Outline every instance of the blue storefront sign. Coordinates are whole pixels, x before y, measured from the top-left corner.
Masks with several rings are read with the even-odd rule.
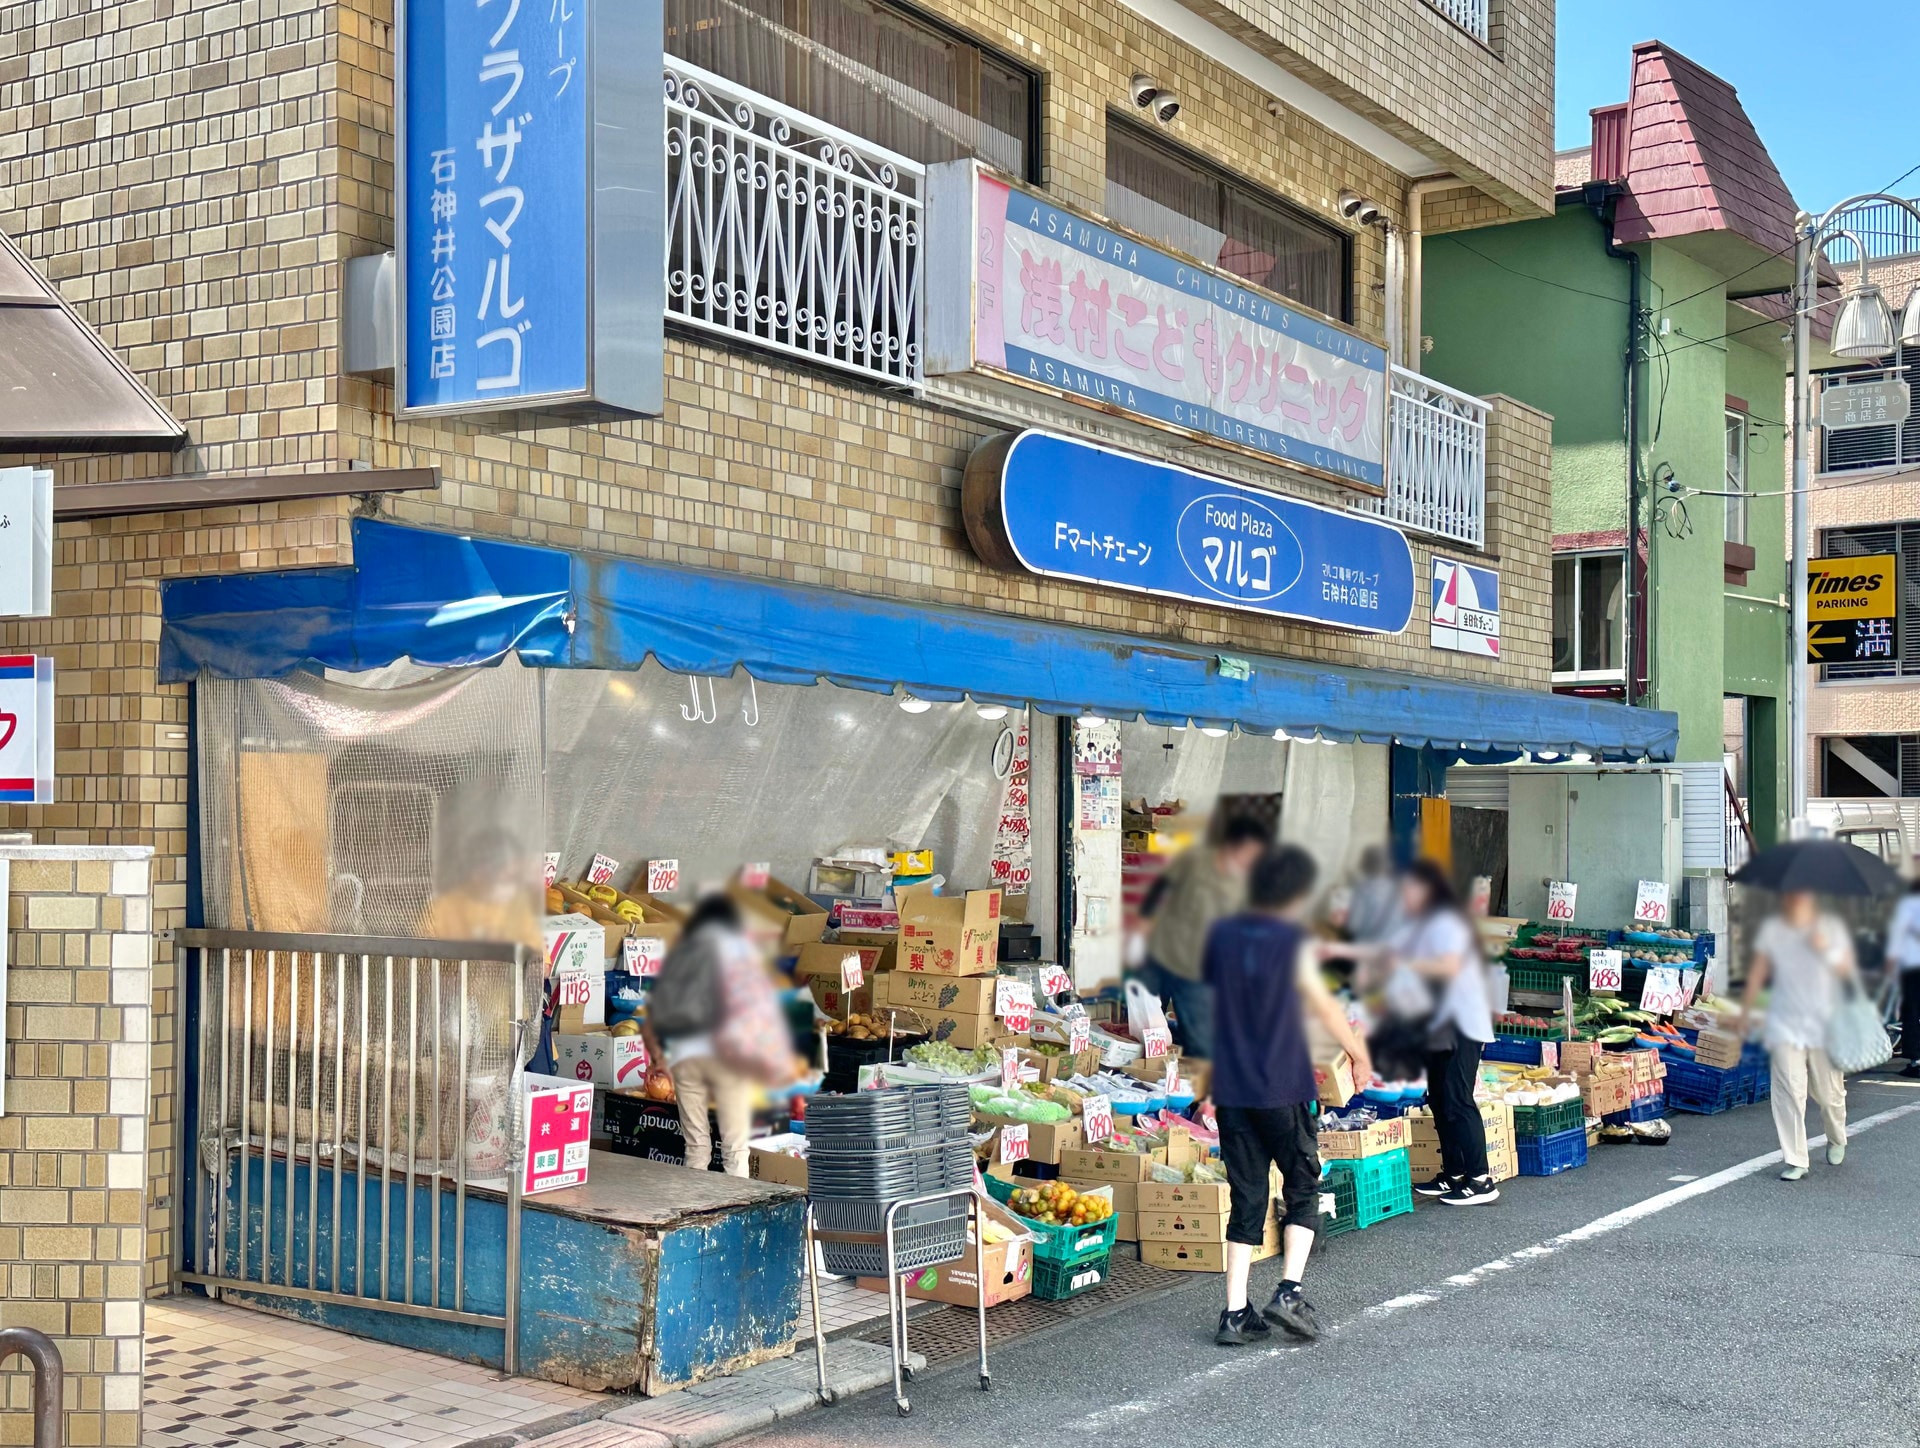
[[[633,414],[660,411],[663,292],[663,123],[659,93],[661,34],[658,0],[632,5],[590,0],[403,0],[401,22],[396,229],[400,284],[400,402],[402,411],[446,413],[585,405]]]
[[[1371,632],[1398,633],[1411,619],[1415,593],[1412,551],[1399,529],[1359,514],[1306,503],[1079,440],[1035,430],[990,440],[977,449],[967,468],[963,513],[976,550],[989,562],[1046,576]]]

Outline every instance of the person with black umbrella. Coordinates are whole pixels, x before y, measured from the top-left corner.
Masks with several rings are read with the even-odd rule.
[[[1819,909],[1819,895],[1872,895],[1899,881],[1881,860],[1854,846],[1830,840],[1803,840],[1781,845],[1759,854],[1732,879],[1779,892],[1778,910],[1759,930],[1745,988],[1742,1014],[1751,1015],[1762,991],[1772,984],[1764,1037],[1771,1061],[1773,1114],[1785,1164],[1781,1180],[1800,1181],[1810,1170],[1805,1111],[1810,1094],[1819,1109],[1826,1133],[1828,1165],[1840,1166],[1848,1150],[1844,1075],[1829,1061],[1826,1046],[1828,1028],[1838,1003],[1840,981],[1858,979],[1851,934],[1843,920]]]

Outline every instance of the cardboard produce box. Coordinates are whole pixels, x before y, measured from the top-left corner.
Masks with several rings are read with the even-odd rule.
[[[1408,1144],[1407,1124],[1404,1118],[1386,1118],[1358,1131],[1322,1130],[1318,1133],[1319,1154],[1323,1160],[1347,1160],[1363,1158],[1402,1148]]]
[[[1226,1183],[1168,1183],[1145,1181],[1138,1185],[1138,1210],[1143,1217],[1152,1213],[1195,1213],[1224,1215],[1230,1210],[1230,1193]]]
[[[1139,1217],[1137,1213],[1115,1210],[1116,1228],[1116,1241],[1134,1243],[1139,1242]]]
[[[792,1154],[796,1145],[804,1152],[806,1137],[793,1133],[785,1133],[748,1142],[748,1164],[750,1178],[796,1187],[804,1191],[809,1183],[806,1156]]]
[[[884,977],[875,979],[876,1000],[931,1013],[980,1016],[993,1014],[997,976],[993,975],[957,977],[916,975],[894,967]]]
[[[976,1114],[976,1126],[995,1127],[1011,1124],[1029,1124],[1029,1160],[1058,1165],[1064,1153],[1080,1146],[1083,1142],[1081,1123],[1077,1117],[1061,1123],[1021,1123],[1012,1118],[981,1114]]]
[[[828,910],[807,895],[771,877],[762,888],[750,888],[737,884],[729,887],[727,893],[740,908],[749,934],[777,956],[793,955],[803,946],[820,940],[828,924]]]
[[[1090,1148],[1079,1148],[1064,1153],[1060,1163],[1062,1176],[1072,1182],[1085,1181],[1096,1185],[1123,1184],[1131,1186],[1148,1181],[1154,1161],[1150,1154]]]
[[[576,1034],[557,1031],[551,1036],[556,1060],[555,1074],[609,1088],[636,1089],[644,1086],[650,1063],[644,1040],[638,1035],[614,1036],[603,1030]]]
[[[1195,1241],[1226,1242],[1227,1214],[1153,1211],[1138,1213],[1141,1241]]]
[[[587,914],[577,911],[544,917],[543,926],[547,976],[605,968],[607,927]]]
[[[878,993],[878,972],[891,962],[892,946],[855,946],[814,942],[799,947],[794,970],[795,982],[806,984],[818,1007],[831,1018],[844,1021],[852,1014],[868,1015],[874,1011]],[[842,964],[848,955],[860,956],[864,983],[850,994],[841,990]]]
[[[1009,1034],[1002,1019],[990,1014],[984,1016],[939,1014],[889,1002],[876,1007],[883,1015],[888,1011],[899,1011],[898,1026],[899,1031],[926,1031],[934,1041],[946,1042],[964,1051],[990,1044],[1030,1047],[1032,1037],[1027,1034]]]
[[[1035,1049],[1023,1052],[1022,1065],[1032,1067],[1038,1074],[1038,1079],[1043,1083],[1068,1079],[1075,1075],[1093,1076],[1099,1069],[1100,1052],[1091,1049],[1077,1054],[1052,1054]]]
[[[1337,1108],[1346,1106],[1352,1099],[1356,1091],[1351,1062],[1345,1051],[1341,1050],[1325,1063],[1316,1063],[1313,1068],[1317,1097],[1321,1104]]]
[[[1721,1069],[1734,1069],[1740,1064],[1743,1040],[1739,1034],[1718,1029],[1706,1029],[1699,1032],[1695,1048],[1695,1060],[1698,1064]]]
[[[930,886],[914,886],[895,892],[900,924],[900,969],[912,974],[955,976],[992,975],[997,967],[1002,895],[998,889],[970,891],[958,896],[936,896]]]
[[[1143,1238],[1140,1244],[1141,1262],[1167,1270],[1221,1272],[1225,1270],[1225,1242],[1200,1240],[1159,1240]],[[1277,1219],[1269,1212],[1261,1245],[1253,1249],[1252,1260],[1258,1262],[1277,1256],[1280,1248],[1280,1233]]]
[[[1598,1071],[1586,1076],[1583,1093],[1586,1115],[1602,1117],[1626,1111],[1631,1106],[1633,1083],[1630,1072],[1614,1071]]]
[[[1029,1296],[1033,1289],[1033,1235],[1017,1215],[995,1202],[983,1202],[982,1209],[985,1216],[1018,1234],[1009,1241],[985,1244],[984,1263],[986,1282],[985,1304],[987,1308]],[[905,1292],[909,1298],[944,1302],[968,1308],[979,1307],[980,1300],[971,1233],[965,1255],[956,1261],[904,1274]],[[884,1293],[886,1283],[880,1278],[858,1278],[860,1287]]]

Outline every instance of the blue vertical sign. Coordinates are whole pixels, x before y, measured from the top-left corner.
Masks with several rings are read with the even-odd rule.
[[[403,0],[400,55],[398,243],[401,297],[401,408],[408,412],[468,412],[597,403],[630,412],[658,412],[661,316],[646,311],[665,281],[647,276],[649,259],[662,257],[662,207],[636,204],[662,194],[664,161],[647,155],[649,139],[660,136],[658,3],[600,5],[599,0]],[[640,328],[612,345],[594,335],[612,320]],[[634,154],[608,155],[600,130],[617,133]],[[620,197],[596,217],[596,194],[603,189]]]

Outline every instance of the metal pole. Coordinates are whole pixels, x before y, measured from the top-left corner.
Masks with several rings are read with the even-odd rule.
[[[1790,632],[1788,669],[1790,837],[1804,834],[1807,812],[1807,662],[1808,653],[1807,586],[1809,539],[1808,496],[1812,431],[1809,400],[1810,313],[1816,299],[1817,279],[1814,274],[1814,225],[1803,216],[1797,229],[1795,253],[1794,323],[1792,337],[1794,387],[1791,516]]]
[[[63,1361],[53,1341],[39,1330],[16,1326],[0,1329],[0,1362],[16,1354],[26,1357],[33,1370],[33,1448],[63,1448]]]

